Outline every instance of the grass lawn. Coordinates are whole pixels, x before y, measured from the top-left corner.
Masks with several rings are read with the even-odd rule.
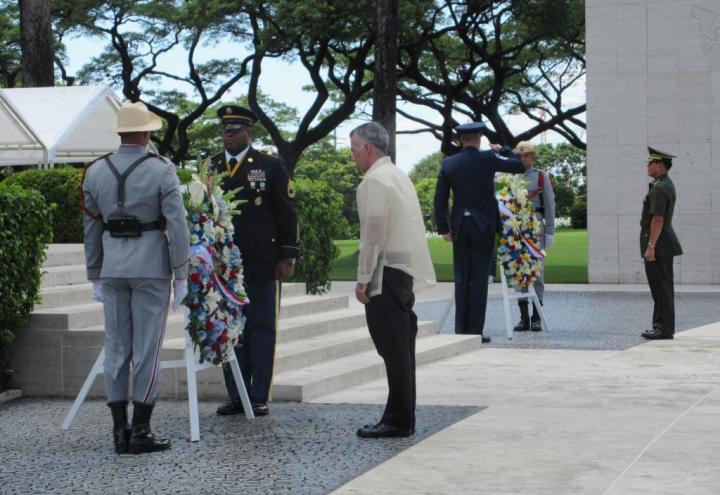
[[[547,283],[587,283],[587,230],[561,229],[556,232],[555,245],[549,250],[545,270],[545,279]],[[333,264],[331,272],[331,280],[355,280],[357,265],[357,240],[339,240],[334,242],[340,250],[340,254]],[[438,281],[452,281],[452,245],[439,238],[430,238],[428,242]]]

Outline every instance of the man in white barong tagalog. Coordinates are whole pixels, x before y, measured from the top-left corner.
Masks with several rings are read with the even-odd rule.
[[[413,307],[415,298],[413,289],[419,285],[435,283],[435,275],[427,243],[423,219],[415,188],[406,174],[394,165],[387,154],[389,137],[383,126],[375,122],[368,122],[350,132],[352,156],[364,178],[357,190],[357,202],[360,225],[360,237],[356,297],[365,307],[366,319],[371,337],[385,365],[389,389],[385,410],[379,422],[365,425],[356,432],[362,438],[409,437],[415,432],[415,343],[418,327]]]

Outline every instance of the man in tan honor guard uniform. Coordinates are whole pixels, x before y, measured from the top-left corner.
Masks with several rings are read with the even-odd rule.
[[[93,286],[93,298],[103,303],[106,329],[104,373],[106,389],[114,424],[113,435],[116,452],[137,454],[170,449],[170,441],[155,438],[150,429],[150,420],[156,397],[160,370],[159,359],[170,300],[170,278],[175,278],[173,309],[177,308],[187,292],[186,282],[189,254],[189,234],[175,164],[146,150],[151,131],[161,128],[161,120],[141,103],[126,102],[119,111],[116,131],[120,135],[121,145],[117,152],[98,159],[86,169],[82,185],[84,220],[84,241],[87,275]],[[131,429],[127,420],[129,377],[132,362],[134,408]]]
[[[682,254],[682,248],[672,226],[672,222],[676,197],[674,185],[668,175],[674,156],[649,147],[648,148],[647,174],[654,179],[644,200],[641,219],[640,248],[645,265],[645,270],[654,303],[652,328],[641,335],[647,339],[673,339],[675,331],[674,290],[673,258]]]
[[[527,141],[520,141],[513,151],[521,160],[525,168],[524,177],[527,183],[528,199],[533,205],[536,216],[541,225],[540,247],[547,251],[553,245],[555,229],[555,196],[549,174],[542,171],[535,167],[536,155],[533,145]],[[539,313],[533,304],[532,317],[529,312],[529,303],[527,299],[519,299],[518,303],[521,315],[520,322],[514,327],[514,331],[542,331],[542,326]],[[541,305],[543,304],[544,292],[544,264],[533,286]]]

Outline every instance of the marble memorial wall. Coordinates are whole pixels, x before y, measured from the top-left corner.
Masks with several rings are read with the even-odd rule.
[[[673,223],[686,253],[675,261],[675,283],[694,284],[720,283],[720,1],[646,0],[586,0],[587,40],[587,98],[589,279],[591,283],[646,283],[639,248],[639,222],[643,199],[648,187],[645,162],[649,145],[677,156],[670,174],[676,186],[678,197]]]

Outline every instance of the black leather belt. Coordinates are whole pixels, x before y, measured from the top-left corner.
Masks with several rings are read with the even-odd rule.
[[[144,231],[159,230],[163,230],[164,228],[159,221],[154,221],[152,222],[148,222],[140,223],[140,230]],[[109,230],[109,227],[107,223],[104,223],[104,230]]]

